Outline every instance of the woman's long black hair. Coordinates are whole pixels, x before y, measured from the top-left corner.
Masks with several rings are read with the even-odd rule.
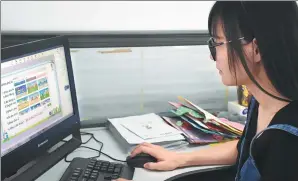
[[[212,8],[209,15],[208,26],[210,36],[217,36],[217,26],[220,20],[227,40],[232,40],[232,43],[227,44],[228,52],[228,58],[230,70],[236,74],[235,68],[237,59],[240,61],[249,77],[262,91],[279,100],[288,101],[298,100],[298,9],[296,1],[265,2],[267,1],[259,2],[255,1],[245,2],[223,2],[216,2]],[[243,36],[247,42],[251,42],[255,37],[261,57],[261,61],[272,84],[275,88],[285,99],[275,96],[262,88],[252,75],[246,63],[241,41],[233,41],[238,39]]]

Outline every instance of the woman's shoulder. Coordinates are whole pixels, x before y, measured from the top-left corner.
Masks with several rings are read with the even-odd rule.
[[[296,144],[298,148],[298,101],[293,101],[276,113],[268,127],[267,130],[264,131],[263,135],[265,138],[267,134],[268,135],[270,142],[275,144],[279,143],[281,144],[286,143],[290,141],[294,141],[295,139],[296,143]]]
[[[297,128],[298,130],[298,101],[293,101],[291,102],[276,113],[276,114],[273,118],[269,125],[269,127],[271,127],[275,125],[289,125]]]
[[[252,154],[255,156],[255,160],[260,172],[264,178],[264,180],[293,180],[297,175],[297,170],[295,169],[298,165],[298,136],[295,136],[282,131],[276,130],[267,130],[260,138],[259,142],[256,142],[255,149]],[[267,141],[265,144],[262,141],[267,139]]]
[[[262,173],[266,175],[273,172],[280,170],[280,174],[285,175],[292,175],[287,168],[292,167],[297,167],[298,165],[298,120],[296,117],[296,121],[289,122],[296,130],[295,134],[283,130],[277,129],[271,129],[264,131],[261,135],[256,141],[252,150],[252,153],[255,157],[257,164],[260,168]]]
[[[283,152],[283,150],[285,151],[294,150],[298,152],[298,101],[294,101],[296,102],[292,102],[280,110],[274,117],[269,125],[269,126],[261,135],[256,141],[256,148],[258,150],[266,150],[270,151],[275,150]]]

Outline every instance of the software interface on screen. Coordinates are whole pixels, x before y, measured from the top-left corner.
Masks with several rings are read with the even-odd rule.
[[[1,63],[1,157],[8,153],[57,124],[64,120],[73,114],[73,109],[66,63],[64,51],[64,48],[61,46],[27,55],[8,60],[7,62]]]

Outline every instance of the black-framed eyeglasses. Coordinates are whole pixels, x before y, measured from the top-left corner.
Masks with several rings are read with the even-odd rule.
[[[214,38],[212,36],[207,42],[211,55],[214,61],[216,61],[216,47],[219,46],[233,42],[231,41],[233,40],[222,42],[218,42],[220,43],[215,42]],[[244,40],[244,37],[240,37],[242,38],[236,39],[242,41]]]

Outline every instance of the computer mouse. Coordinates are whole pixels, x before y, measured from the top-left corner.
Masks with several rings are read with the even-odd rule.
[[[128,156],[126,160],[127,161],[127,165],[131,167],[138,168],[144,168],[144,164],[150,162],[157,162],[157,159],[154,157],[148,154],[144,153],[141,153],[133,157]]]

